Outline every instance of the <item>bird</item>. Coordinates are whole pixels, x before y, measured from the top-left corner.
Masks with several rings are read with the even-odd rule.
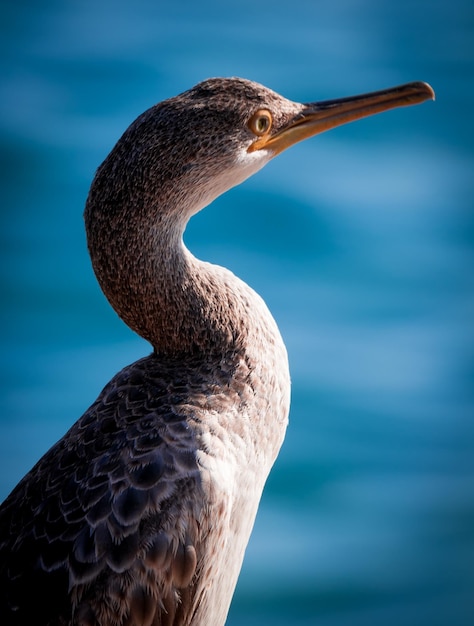
[[[152,352],[116,374],[89,408],[20,481],[0,508],[0,622],[6,626],[219,626],[225,623],[264,485],[285,437],[290,403],[290,379],[287,352],[278,327],[262,298],[227,269],[196,259],[182,241],[187,221],[221,194],[253,175],[283,150],[308,137],[365,116],[435,98],[431,86],[420,81],[352,97],[303,104],[292,101],[253,81],[239,78],[211,78],[148,109],[129,126],[95,174],[84,211],[88,248],[94,272],[108,301],[125,323],[151,344]]]

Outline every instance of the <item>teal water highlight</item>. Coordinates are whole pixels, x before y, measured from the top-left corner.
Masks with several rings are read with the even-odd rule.
[[[116,318],[97,286],[86,251],[82,212],[92,174],[129,123],[147,107],[210,76],[240,75],[263,83],[293,100],[306,101],[344,96],[415,80],[430,81],[437,94],[437,102],[394,111],[335,130],[296,146],[192,219],[185,241],[196,256],[228,267],[262,294],[277,320],[288,347],[293,378],[293,400],[289,433],[266,489],[228,620],[228,625],[417,626],[469,626],[474,620],[473,204],[474,7],[466,0],[386,4],[345,0],[330,6],[304,1],[295,6],[277,2],[265,7],[245,0],[233,6],[209,2],[46,2],[4,3],[1,9],[0,143],[1,147],[2,383],[0,402],[0,493],[3,498],[40,457],[86,409],[114,373],[150,349]]]

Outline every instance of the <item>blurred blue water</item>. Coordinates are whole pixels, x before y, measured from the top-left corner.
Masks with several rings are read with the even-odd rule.
[[[95,169],[133,118],[156,101],[172,95],[211,75],[238,75],[257,80],[295,100],[306,101],[348,95],[412,80],[428,80],[436,89],[438,102],[392,112],[333,131],[296,147],[194,218],[185,239],[195,255],[231,268],[263,295],[278,321],[289,350],[293,379],[293,404],[287,440],[267,486],[228,622],[229,626],[278,624],[463,626],[474,623],[474,582],[473,221],[474,6],[467,0],[381,3],[374,0],[315,3],[256,5],[245,0],[237,4],[135,1],[3,2],[0,11],[1,80],[0,84],[2,329],[0,420],[0,494],[2,498],[94,399],[107,380],[124,365],[150,350],[117,319],[100,292],[89,265],[82,223],[83,204]]]

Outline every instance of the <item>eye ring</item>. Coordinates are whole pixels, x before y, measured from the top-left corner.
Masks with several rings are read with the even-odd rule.
[[[270,111],[265,109],[259,109],[252,115],[248,122],[248,127],[253,133],[259,137],[261,137],[269,133],[272,127],[273,119],[272,115]]]

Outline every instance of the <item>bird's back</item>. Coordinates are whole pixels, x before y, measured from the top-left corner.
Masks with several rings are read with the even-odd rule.
[[[121,624],[120,613],[144,613],[143,617],[131,623],[152,623],[144,614],[152,611],[146,589],[152,588],[166,608],[167,598],[190,583],[202,541],[196,524],[203,502],[196,452],[198,444],[191,422],[202,407],[188,405],[206,383],[201,378],[194,388],[190,369],[150,356],[124,369],[105,388],[98,399],[73,427],[38,463],[25,477],[4,503],[0,514],[1,538],[2,611],[8,610],[2,624],[68,624],[73,622],[72,607],[77,604],[75,619],[79,624]],[[169,617],[156,623],[173,623]],[[173,527],[178,518],[182,528]]]
[[[22,480],[0,508],[0,623],[11,625],[147,626],[224,623],[268,469],[260,467],[253,448],[257,439],[250,415],[257,407],[258,384],[246,358],[231,352],[215,362],[196,356],[170,358],[153,354],[125,368],[106,386],[95,403]]]

